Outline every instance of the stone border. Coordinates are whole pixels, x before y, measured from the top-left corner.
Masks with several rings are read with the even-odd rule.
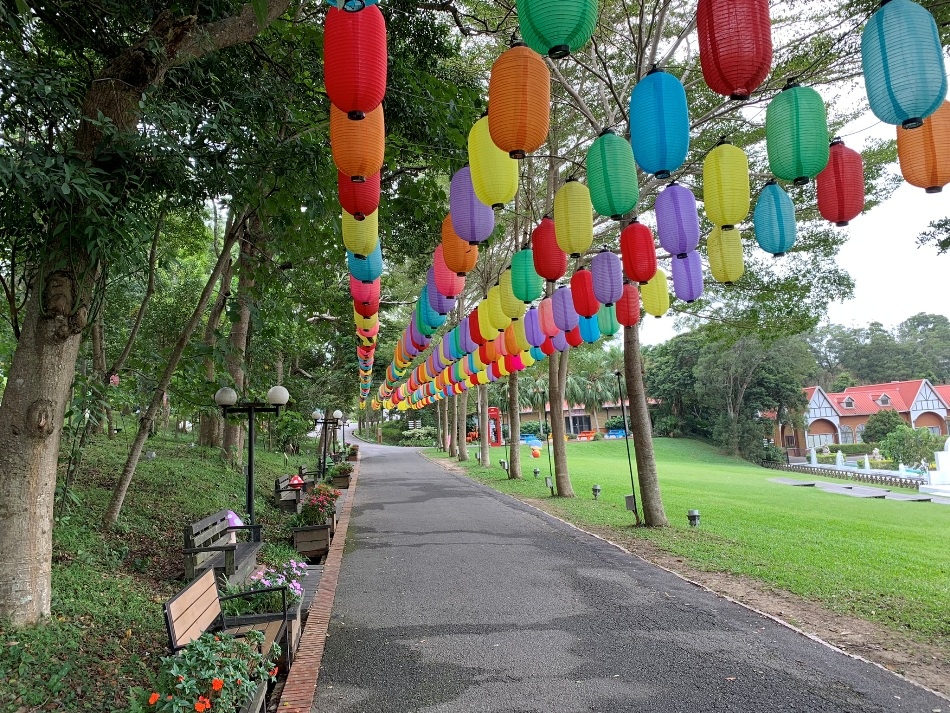
[[[278,705],[278,711],[289,713],[311,713],[326,640],[340,572],[347,533],[359,475],[359,459],[355,464],[350,480],[349,491],[337,524],[335,534],[323,565],[324,569],[315,595],[309,608],[307,619],[290,672],[285,682]]]

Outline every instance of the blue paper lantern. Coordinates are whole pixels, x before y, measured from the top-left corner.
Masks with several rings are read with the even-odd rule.
[[[600,339],[601,335],[597,316],[591,317],[581,317],[579,320],[579,328],[580,334],[585,343],[593,343]]]
[[[368,283],[373,282],[380,277],[383,271],[383,265],[381,249],[381,245],[377,244],[376,248],[364,258],[357,258],[355,254],[347,250],[347,261],[349,272],[353,277],[361,282]]]
[[[417,302],[417,315],[419,318],[419,329],[424,333],[423,325],[427,326],[431,329],[436,329],[446,322],[446,315],[440,314],[434,309],[430,305],[428,297],[428,289],[424,285]]]
[[[668,178],[684,162],[689,146],[689,134],[690,126],[685,89],[679,79],[666,72],[655,68],[636,85],[631,96],[629,113],[631,142],[636,162],[643,171],[662,179]]]
[[[534,361],[540,361],[545,358],[545,354],[540,347],[532,347],[530,351],[531,356],[536,360]]]
[[[777,257],[785,254],[794,245],[796,237],[795,206],[785,191],[774,180],[767,183],[760,194],[754,210],[753,221],[755,236],[761,248]]]
[[[883,122],[909,129],[921,127],[923,119],[934,113],[946,98],[948,85],[938,28],[931,12],[910,0],[886,0],[865,25],[861,41],[862,67],[871,111]]]

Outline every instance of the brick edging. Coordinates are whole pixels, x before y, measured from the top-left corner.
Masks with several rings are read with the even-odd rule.
[[[359,459],[355,465],[350,479],[349,492],[338,521],[335,534],[324,562],[324,569],[314,598],[308,610],[308,614],[291,670],[286,680],[278,705],[279,713],[311,713],[337,585],[341,567],[345,543],[359,472]]]

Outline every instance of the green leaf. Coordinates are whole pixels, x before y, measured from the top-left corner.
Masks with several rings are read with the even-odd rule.
[[[265,25],[267,20],[268,6],[268,0],[252,0],[251,3],[259,25],[263,28]]]
[[[22,15],[28,15],[30,10],[26,0],[15,0],[18,13]]]

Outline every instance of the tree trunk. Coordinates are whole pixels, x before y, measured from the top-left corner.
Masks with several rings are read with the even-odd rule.
[[[509,468],[508,475],[509,479],[521,479],[520,426],[520,413],[518,372],[512,372],[508,379],[508,393],[509,449]]]
[[[239,307],[232,322],[229,338],[229,354],[226,360],[226,365],[235,388],[241,396],[246,396],[246,386],[244,366],[249,334],[252,291],[255,285],[255,251],[252,231],[244,231],[245,239],[241,241],[241,246],[237,269],[239,274],[237,299]],[[224,436],[222,446],[227,458],[235,465],[241,465],[243,461],[245,424],[243,420],[226,420],[224,426]]]
[[[467,442],[467,420],[468,398],[468,391],[466,390],[459,395],[458,414],[457,413],[459,438],[459,447],[458,460],[463,462],[469,460]]]
[[[624,358],[625,382],[629,404],[630,431],[634,442],[637,472],[644,518],[646,526],[661,527],[669,524],[664,511],[659,484],[652,439],[652,430],[643,379],[643,366],[640,351],[638,327],[624,328]]]
[[[480,439],[479,440],[479,459],[482,466],[487,468],[491,466],[490,444],[490,431],[488,405],[488,384],[480,384],[477,388]]]
[[[560,353],[556,352],[549,357],[549,399],[551,418],[550,424],[554,457],[556,492],[560,497],[574,497],[575,495],[569,475],[566,451],[564,417],[563,419],[563,398],[566,376],[569,350]]]
[[[217,296],[208,317],[203,336],[203,342],[208,351],[208,355],[203,358],[206,381],[210,387],[216,386],[215,362],[211,353],[216,343],[217,331],[226,307],[233,275],[232,267],[233,263],[229,258],[222,271]],[[200,446],[215,447],[222,447],[224,420],[216,407],[203,412],[200,425],[198,442]],[[226,234],[232,229],[230,216]]]
[[[447,399],[447,428],[448,450],[449,456],[455,458],[458,454],[458,433],[457,410],[457,396],[452,396]]]
[[[202,316],[214,287],[225,265],[230,258],[228,254],[233,246],[239,231],[235,230],[225,241],[222,253],[218,259],[188,323],[184,327],[157,386],[147,409],[140,419],[139,427],[120,478],[114,489],[111,501],[103,517],[103,524],[107,529],[117,522],[128,488],[135,471],[152,424],[165,399],[168,387],[184,351]]]
[[[100,384],[108,384],[104,336],[104,329],[102,319],[102,313],[104,309],[104,301],[99,306],[90,330],[90,337],[92,356],[92,364],[95,380]],[[106,407],[102,413],[95,414],[95,422],[90,429],[96,434],[101,434],[105,432],[105,422],[110,420],[110,431],[111,429],[111,415]]]

